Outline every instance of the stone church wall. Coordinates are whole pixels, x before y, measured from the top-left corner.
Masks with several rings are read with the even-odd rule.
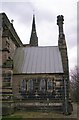
[[[52,75],[54,74],[50,75],[42,74],[44,75],[40,74],[36,75],[28,75],[24,74],[26,75],[22,74],[15,74],[17,75],[13,75],[13,84],[12,82],[13,88],[12,86],[14,98],[15,99],[21,98],[21,92],[20,92],[22,80],[26,80],[24,81],[28,82],[28,80],[32,79],[34,84],[34,92],[37,91],[39,91],[39,87],[40,81],[41,79],[45,79],[46,83],[46,87],[47,85],[47,80],[50,79],[54,82],[55,86],[56,85],[59,83],[56,81],[60,81],[61,82],[62,80],[62,85],[61,85],[63,88],[63,75],[62,74],[58,74],[54,75],[56,74]],[[28,92],[28,87],[27,90]],[[46,88],[47,90],[47,87]]]
[[[2,50],[3,48],[2,57],[2,63],[6,62],[6,60],[10,58],[13,59],[13,58],[15,51],[16,47],[17,48],[13,42],[11,38],[5,37],[3,37],[2,40]]]

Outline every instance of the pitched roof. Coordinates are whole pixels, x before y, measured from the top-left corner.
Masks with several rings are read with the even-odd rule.
[[[4,38],[5,36],[9,36],[10,35],[10,37],[11,37],[13,42],[15,43],[16,46],[20,47],[20,46],[23,46],[23,44],[22,41],[20,39],[12,23],[10,21],[5,13],[0,13],[0,24],[2,24],[0,25],[1,26],[1,25],[4,25],[2,26],[3,27],[3,32],[2,32],[2,35]],[[4,30],[5,29],[4,26],[6,26],[7,27],[6,30]],[[7,29],[10,30],[7,32]],[[9,33],[8,33],[9,32]]]
[[[63,70],[61,57],[58,46],[49,46],[51,47],[45,46],[47,47],[21,47],[16,49],[14,57],[14,70],[18,73],[31,73],[29,74],[34,73],[63,73]]]

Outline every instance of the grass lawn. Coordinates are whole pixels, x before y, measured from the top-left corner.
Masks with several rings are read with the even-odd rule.
[[[59,112],[54,111],[52,112],[40,112],[42,111],[38,112],[32,112],[22,111],[18,111],[11,115],[5,117],[4,116],[2,120],[10,120],[8,119],[13,120],[22,120],[22,118],[77,118],[77,106],[75,103],[73,106],[73,110],[74,109],[72,114],[67,116],[63,115],[63,113],[59,111]]]
[[[14,117],[16,120],[21,120],[23,118],[73,118],[72,115],[70,115],[66,116],[61,113],[53,112],[17,112],[9,116],[3,117],[3,120],[9,120],[9,118],[12,120],[13,120]]]
[[[60,117],[58,116],[62,117],[64,115],[62,113],[50,112],[17,112],[9,116],[3,117],[6,118],[49,118]]]

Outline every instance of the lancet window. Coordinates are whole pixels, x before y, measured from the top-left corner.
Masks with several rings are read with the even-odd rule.
[[[27,91],[32,92],[33,90],[33,80],[31,78],[29,81],[28,79],[27,86]]]
[[[21,83],[21,93],[26,93],[26,80],[22,80]]]
[[[48,79],[47,84],[47,90],[52,92],[53,90],[54,85],[52,80],[50,79]]]
[[[46,86],[45,79],[41,79],[40,84],[40,91],[43,91],[44,93]]]

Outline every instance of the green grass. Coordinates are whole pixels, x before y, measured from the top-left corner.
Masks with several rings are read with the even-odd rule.
[[[23,118],[61,118],[66,117],[60,112],[17,112],[13,114],[5,117],[4,116],[2,120],[7,120],[9,119],[14,120],[14,118],[17,118],[15,120],[18,120],[18,118],[22,119]],[[5,119],[5,118],[6,118],[7,119]]]
[[[22,120],[22,117],[18,115],[12,115],[14,116],[11,115],[7,115],[9,116],[4,116],[3,115],[2,120]]]

